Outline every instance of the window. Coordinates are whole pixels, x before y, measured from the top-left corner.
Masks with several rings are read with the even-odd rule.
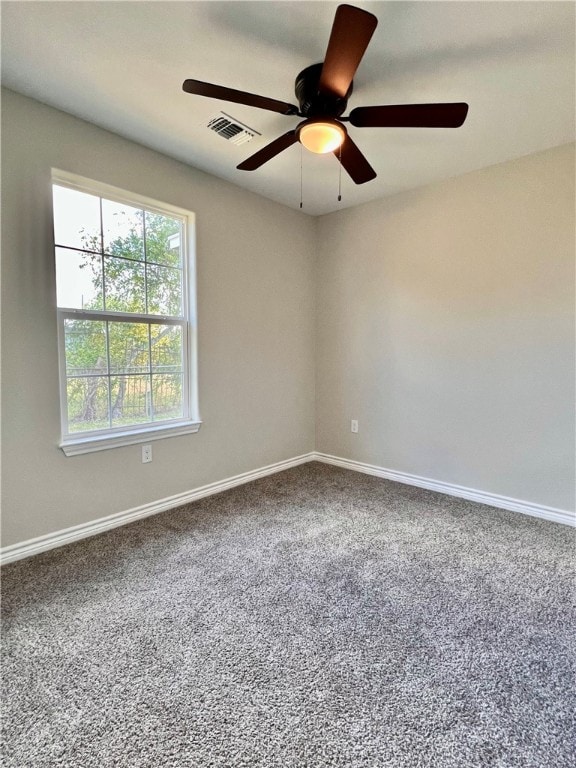
[[[192,213],[75,176],[55,171],[52,177],[62,424],[62,450],[70,455],[197,431],[200,425],[197,410],[193,267],[194,217]]]

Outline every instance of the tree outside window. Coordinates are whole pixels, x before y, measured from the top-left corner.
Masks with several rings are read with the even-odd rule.
[[[189,419],[187,341],[188,325],[185,223],[180,216],[108,198],[55,182],[53,188],[58,311],[60,320],[63,417],[63,437],[141,429],[146,425],[168,424]]]

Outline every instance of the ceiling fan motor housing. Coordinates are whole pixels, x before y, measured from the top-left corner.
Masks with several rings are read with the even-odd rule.
[[[299,104],[301,114],[306,117],[314,117],[319,116],[336,118],[341,116],[346,109],[348,100],[353,90],[352,81],[344,98],[327,93],[319,93],[319,83],[323,65],[320,63],[309,66],[298,74],[295,83],[295,94]]]

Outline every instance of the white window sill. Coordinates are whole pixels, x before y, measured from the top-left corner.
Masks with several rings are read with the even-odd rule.
[[[168,426],[164,424],[157,427],[147,425],[145,429],[127,431],[114,434],[87,436],[77,438],[71,437],[61,442],[59,446],[67,456],[71,456],[141,443],[198,432],[202,422],[197,421],[193,422],[181,422],[176,425]]]

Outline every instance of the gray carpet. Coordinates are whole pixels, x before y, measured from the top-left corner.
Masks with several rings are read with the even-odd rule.
[[[452,768],[479,767],[566,768],[574,766],[574,613],[570,611],[574,532],[569,528],[332,467],[308,464],[72,545],[3,568],[4,765],[8,767],[173,768],[320,768],[331,767]]]

